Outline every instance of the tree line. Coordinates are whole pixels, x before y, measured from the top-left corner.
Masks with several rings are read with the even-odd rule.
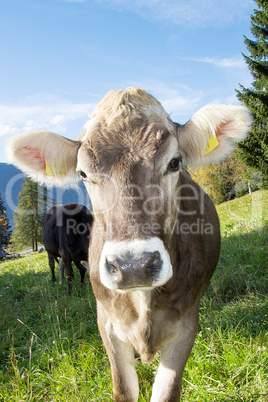
[[[22,248],[29,245],[33,251],[38,251],[38,243],[42,243],[42,230],[44,222],[44,217],[48,207],[49,202],[47,188],[46,186],[41,186],[37,183],[32,181],[29,177],[25,176],[24,182],[22,186],[22,189],[18,197],[18,205],[14,213],[14,222],[15,224],[12,237],[12,241],[16,246],[18,248]]]
[[[253,39],[245,38],[245,42],[249,55],[242,54],[253,78],[252,88],[245,88],[241,83],[237,91],[237,98],[247,106],[253,115],[254,121],[250,134],[245,140],[239,143],[235,152],[225,161],[220,164],[214,164],[190,172],[195,180],[207,191],[215,203],[219,203],[229,199],[261,187],[267,187],[268,169],[268,0],[255,0],[258,7],[251,16],[251,31]],[[42,230],[45,212],[51,202],[48,198],[47,188],[31,181],[26,175],[25,180],[18,198],[18,205],[14,213],[14,220],[15,224],[12,235],[3,200],[0,193],[0,247],[7,247],[10,241],[16,249],[27,247],[37,250],[38,244],[42,242]]]
[[[4,248],[9,245],[11,250],[17,251],[26,248],[24,247],[30,248],[34,251],[38,251],[38,244],[42,243],[42,229],[43,227],[45,214],[52,201],[48,196],[47,186],[41,186],[37,183],[32,181],[28,176],[25,176],[21,191],[18,196],[18,205],[14,212],[14,223],[13,232],[11,230],[2,197],[0,194],[0,247]]]

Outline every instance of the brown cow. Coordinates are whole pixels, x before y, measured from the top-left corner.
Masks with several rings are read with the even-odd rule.
[[[157,100],[139,88],[129,88],[124,91],[111,92],[101,101],[84,129],[83,137],[78,141],[72,141],[49,132],[26,133],[14,138],[8,146],[13,162],[37,180],[48,183],[52,181],[51,173],[55,182],[62,184],[69,182],[78,174],[82,176],[92,202],[95,219],[91,236],[89,259],[91,282],[97,301],[99,329],[111,362],[115,401],[137,401],[139,392],[138,380],[135,369],[135,350],[145,364],[151,362],[157,351],[161,351],[161,358],[152,393],[151,402],[179,401],[183,371],[195,339],[198,325],[198,315],[200,300],[216,267],[220,251],[220,230],[216,211],[210,199],[194,181],[182,166],[182,161],[195,166],[223,159],[232,149],[231,143],[244,139],[251,125],[251,116],[244,106],[209,105],[197,112],[187,124],[181,125],[174,123]]]

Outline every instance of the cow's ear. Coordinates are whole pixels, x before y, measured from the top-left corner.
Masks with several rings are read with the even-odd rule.
[[[35,131],[21,134],[12,138],[8,143],[7,150],[10,162],[14,164],[28,175],[34,180],[49,185],[62,185],[71,184],[77,181],[76,167],[77,163],[77,153],[80,146],[80,142],[70,140],[53,133],[46,131]]]
[[[215,162],[220,162],[232,152],[234,142],[238,142],[246,138],[252,124],[252,117],[248,109],[243,106],[215,105],[208,105],[196,112],[188,123],[179,129],[178,137],[180,150],[187,164],[193,167]]]

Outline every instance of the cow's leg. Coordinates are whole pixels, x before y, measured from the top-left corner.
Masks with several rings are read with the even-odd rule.
[[[157,373],[153,387],[151,402],[178,402],[180,399],[180,393],[183,371],[195,340],[198,327],[198,308],[194,308],[188,316],[183,319],[179,331],[178,337],[161,350],[161,357]]]
[[[67,293],[70,294],[71,294],[71,285],[74,275],[71,262],[72,262],[71,258],[68,256],[62,256],[62,262],[64,269],[66,277],[67,285]]]
[[[135,369],[134,348],[128,341],[125,342],[119,339],[114,330],[112,324],[103,308],[98,303],[98,324],[101,336],[103,341],[110,361],[113,381],[113,393],[115,402],[137,402],[139,393],[138,377]]]
[[[82,284],[84,283],[85,275],[87,271],[87,269],[80,263],[81,262],[77,260],[73,261],[75,262],[76,266],[80,273],[80,279]]]
[[[52,277],[52,282],[56,282],[55,269],[55,261],[53,256],[48,253],[48,260],[51,271]]]
[[[59,284],[62,285],[64,277],[64,265],[61,257],[59,260],[59,273],[60,277]]]

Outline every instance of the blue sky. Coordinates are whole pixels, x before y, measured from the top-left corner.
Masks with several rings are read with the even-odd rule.
[[[47,129],[74,139],[78,137],[84,124],[95,106],[108,91],[134,85],[146,89],[160,100],[175,122],[185,123],[195,111],[208,103],[239,103],[234,92],[239,83],[250,87],[252,79],[240,51],[247,53],[243,36],[252,37],[250,33],[250,17],[256,4],[253,0],[69,0],[0,0],[0,134],[2,146],[0,150],[0,162],[7,162],[4,144],[8,138],[23,131],[41,129]]]

